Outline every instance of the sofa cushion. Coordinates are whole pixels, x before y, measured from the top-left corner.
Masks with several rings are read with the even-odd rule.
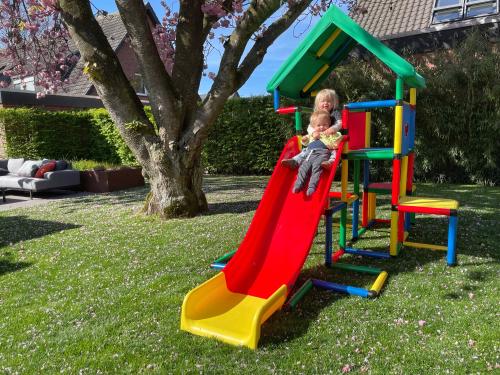
[[[16,159],[9,159],[7,164],[7,168],[9,172],[15,174],[22,166],[24,162],[24,158],[18,158]]]
[[[41,160],[38,161],[28,160],[23,163],[23,165],[17,170],[16,175],[17,175],[21,177],[33,177],[42,164]]]
[[[7,189],[26,190],[36,192],[51,189],[57,189],[72,186],[76,186],[80,184],[80,172],[75,170],[65,170],[61,171],[51,171],[45,173],[44,178],[22,177],[17,175],[9,174],[4,176],[0,176],[0,188]]]
[[[9,173],[8,169],[0,168],[0,176],[1,176],[5,175]]]
[[[56,166],[56,161],[49,161],[41,166],[36,172],[34,177],[37,178],[44,178],[44,174],[47,172],[55,170]]]
[[[68,168],[68,163],[64,160],[57,160],[56,162],[56,166],[55,170],[59,171],[60,170],[64,170]]]

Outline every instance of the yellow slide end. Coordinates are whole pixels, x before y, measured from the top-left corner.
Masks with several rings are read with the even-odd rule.
[[[225,274],[221,272],[214,277],[190,291],[184,298],[181,315],[181,329],[197,335],[216,338],[231,345],[246,346],[252,349],[256,349],[260,336],[261,325],[277,310],[284,304],[287,294],[287,288],[284,284],[272,295],[268,299],[264,299],[239,293],[234,293],[228,290],[226,285]]]

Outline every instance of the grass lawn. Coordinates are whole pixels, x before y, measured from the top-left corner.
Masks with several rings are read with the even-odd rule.
[[[258,351],[235,347],[180,331],[179,326],[181,303],[186,293],[216,273],[208,267],[211,261],[236,248],[243,238],[265,187],[266,177],[208,177],[205,181],[210,213],[192,219],[163,221],[136,215],[147,189],[136,189],[115,193],[70,198],[31,208],[0,212],[0,373],[175,373],[188,372],[219,373],[374,373],[378,374],[493,373],[500,371],[499,225],[500,189],[474,186],[418,184],[420,195],[456,198],[461,202],[458,243],[458,267],[446,267],[445,253],[405,248],[400,256],[386,261],[350,257],[349,262],[385,268],[389,273],[388,282],[379,298],[371,300],[314,289],[299,304],[295,311],[279,311],[264,324]],[[323,268],[324,227],[319,232],[297,285],[311,277],[365,287],[370,286],[374,278]],[[447,226],[445,219],[417,216],[417,224],[410,238],[422,242],[445,242]],[[388,228],[381,227],[368,233],[358,246],[379,249],[388,245]],[[389,202],[382,200],[381,215],[388,215]]]

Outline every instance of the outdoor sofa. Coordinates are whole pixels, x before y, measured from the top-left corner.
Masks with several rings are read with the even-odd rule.
[[[0,159],[0,190],[4,203],[5,201],[5,191],[10,190],[17,190],[29,192],[32,199],[33,193],[49,190],[80,186],[80,172],[72,169],[68,163],[62,160],[57,161],[53,160],[26,160],[22,158],[14,159]]]

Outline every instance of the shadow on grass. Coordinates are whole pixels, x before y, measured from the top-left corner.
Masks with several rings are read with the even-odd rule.
[[[13,272],[19,271],[32,265],[34,263],[28,262],[12,262],[11,260],[7,259],[0,259],[0,276]]]
[[[231,202],[215,203],[209,204],[207,212],[203,213],[204,216],[207,215],[229,214],[244,213],[253,211],[257,209],[259,202],[258,200],[248,200],[246,201],[239,201]]]
[[[268,181],[268,177],[256,176],[207,176],[203,179],[204,181],[203,188],[206,193],[222,192],[227,191],[239,190],[252,189],[257,188],[262,189],[266,187]]]
[[[311,324],[315,323],[320,312],[342,298],[360,298],[314,288],[299,303],[296,309],[292,311],[282,311],[271,318],[267,324],[263,326],[261,344],[263,346],[290,341],[303,335],[307,332]],[[375,267],[389,272],[389,278],[382,292],[382,299],[384,290],[390,283],[392,278],[400,274],[417,272],[425,265],[431,263],[441,263],[443,270],[447,268],[445,251],[436,251],[403,247],[399,255],[387,260],[348,255],[339,261],[355,265],[361,265]],[[319,279],[341,284],[369,289],[377,276],[343,270],[326,268],[323,264],[319,264],[310,268],[303,269],[293,291],[290,296],[309,278]],[[417,242],[446,244],[448,223],[447,218],[427,217],[417,217],[417,222],[412,231],[412,236]],[[454,300],[467,298],[481,288],[480,283],[484,283],[495,277],[494,271],[487,271],[470,269],[466,273],[462,284],[458,290],[448,292],[441,297],[445,299]],[[376,229],[353,246],[378,251],[388,252],[389,229],[381,224]],[[491,249],[484,249],[478,251],[469,245],[471,240],[467,237],[461,239],[459,234],[458,263],[460,267],[460,255],[468,255],[491,260],[486,263],[498,263],[498,251]],[[314,243],[316,248],[309,253],[323,263],[323,252],[317,250],[324,247],[324,229],[320,229]],[[387,240],[387,245],[373,246],[373,240],[383,240]],[[482,219],[491,214],[481,213]],[[335,239],[339,233],[334,233]]]
[[[58,222],[31,219],[25,216],[0,217],[0,248],[20,242],[36,238],[42,237],[47,235],[65,230],[81,227],[77,225]]]
[[[314,324],[320,312],[337,301],[344,298],[349,298],[350,296],[329,291],[319,288],[313,287],[299,302],[294,309],[284,309],[273,315],[262,327],[261,338],[259,344],[260,347],[271,346],[275,344],[281,344],[292,341],[306,334],[311,324]],[[302,286],[305,281],[312,278],[333,281],[327,274],[331,271],[322,265],[318,265],[311,268],[303,269],[292,291],[289,296],[291,296]]]
[[[139,204],[143,202],[149,190],[149,185],[106,193],[86,193],[83,195],[79,195],[65,201],[60,207],[68,212],[74,212],[79,204],[85,205],[88,204],[97,205],[101,204],[105,205],[118,206],[130,204]]]

